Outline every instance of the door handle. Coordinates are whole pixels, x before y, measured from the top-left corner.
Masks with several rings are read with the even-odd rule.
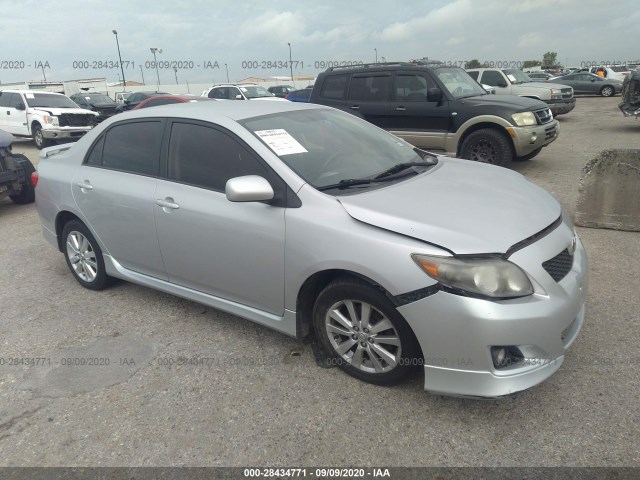
[[[406,111],[406,108],[403,106],[399,106],[394,109],[397,111]]]
[[[162,207],[167,211],[166,209],[170,209],[172,210],[179,209],[179,204],[175,203],[174,202],[173,198],[169,197],[164,198],[166,199],[156,199],[156,203],[157,205]]]
[[[93,188],[94,187],[90,184],[89,180],[85,180],[84,182],[79,182],[75,183],[75,186],[80,188],[80,189],[84,191],[87,190],[92,190]]]
[[[349,108],[349,109],[354,110],[359,110],[359,106],[355,105],[350,107]]]

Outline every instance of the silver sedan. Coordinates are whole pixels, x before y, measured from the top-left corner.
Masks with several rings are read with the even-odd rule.
[[[298,338],[315,335],[330,361],[354,377],[377,384],[394,384],[420,368],[424,373],[424,389],[442,394],[493,398],[527,389],[554,374],[582,326],[587,285],[587,258],[570,220],[550,194],[508,169],[429,154],[351,115],[318,105],[271,102],[213,102],[164,106],[119,115],[103,122],[75,144],[43,150],[37,176],[36,202],[44,237],[63,254],[71,272],[81,286],[98,291],[120,278],[218,308]]]

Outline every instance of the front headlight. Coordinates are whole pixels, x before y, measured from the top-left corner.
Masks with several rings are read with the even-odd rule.
[[[526,296],[534,293],[533,287],[527,275],[515,264],[500,258],[483,258],[463,259],[413,254],[412,258],[428,275],[439,282],[444,286],[476,295],[494,298],[513,298]]]
[[[559,89],[551,89],[551,99],[553,100],[562,99],[562,91]]]
[[[59,126],[59,122],[58,118],[59,117],[46,115],[42,117],[45,123],[50,124],[54,126]]]
[[[514,122],[519,127],[535,125],[537,124],[537,120],[533,112],[522,112],[516,113],[511,115]]]

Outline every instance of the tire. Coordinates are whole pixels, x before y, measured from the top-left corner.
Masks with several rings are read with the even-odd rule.
[[[42,149],[52,145],[53,143],[52,141],[44,137],[42,133],[42,127],[36,124],[32,129],[32,133],[33,139],[35,144],[38,149]]]
[[[461,158],[501,166],[505,166],[509,164],[513,158],[513,151],[509,140],[505,134],[496,129],[488,128],[484,128],[476,131],[468,135],[463,142],[458,156]]]
[[[94,237],[84,224],[77,220],[71,220],[65,224],[62,234],[63,242],[63,250],[68,267],[74,277],[83,287],[93,290],[102,290],[111,284],[114,278],[107,276],[101,250]]]
[[[21,154],[12,154],[11,156],[18,166],[22,168],[25,176],[20,193],[9,195],[12,201],[17,204],[24,204],[33,203],[35,200],[35,190],[31,182],[31,175],[35,170],[34,166],[28,158]]]
[[[615,91],[613,86],[608,85],[604,85],[600,90],[599,94],[604,97],[610,97],[615,95]]]
[[[539,148],[528,154],[520,157],[516,157],[515,156],[514,161],[526,161],[531,159],[535,157],[541,152],[542,148],[543,147],[539,147]]]
[[[336,280],[324,288],[317,297],[313,313],[313,319],[316,335],[329,356],[330,362],[341,367],[348,374],[361,380],[378,385],[393,385],[407,378],[423,361],[415,336],[406,322],[394,306],[380,290],[360,280],[348,276]],[[370,312],[366,319],[362,316],[365,311]]]

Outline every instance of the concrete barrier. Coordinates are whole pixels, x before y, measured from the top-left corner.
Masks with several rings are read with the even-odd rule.
[[[575,225],[594,228],[603,228],[632,231],[640,231],[640,149],[613,149],[603,151],[587,163],[583,169],[579,187],[579,195],[575,219]]]

